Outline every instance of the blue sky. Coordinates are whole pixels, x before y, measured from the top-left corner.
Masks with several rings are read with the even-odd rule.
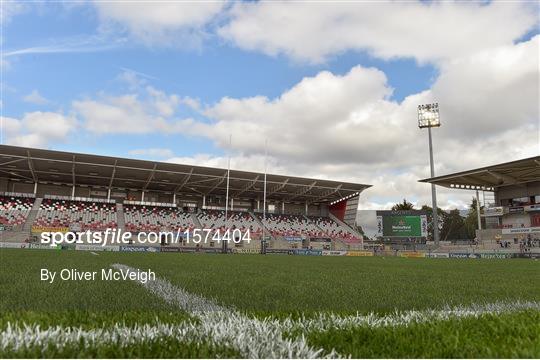
[[[233,165],[259,171],[265,138],[271,138],[270,155],[274,172],[343,179],[379,185],[365,200],[365,207],[385,207],[409,193],[409,198],[419,203],[428,200],[429,190],[415,181],[426,176],[425,136],[416,128],[415,107],[419,102],[440,101],[446,126],[437,131],[439,173],[525,156],[537,150],[538,109],[534,102],[538,86],[525,79],[537,75],[538,45],[537,6],[526,3],[464,3],[438,2],[318,4],[303,3],[217,2],[203,5],[180,3],[145,3],[135,7],[127,3],[88,2],[72,3],[4,3],[2,51],[4,143],[110,155],[221,165],[227,153],[226,134],[233,133]],[[531,134],[521,146],[501,155],[455,158],[455,152],[474,143],[478,151],[510,145],[517,129]],[[441,195],[446,207],[465,207],[467,195],[451,193]],[[506,113],[514,108],[527,109],[510,125]],[[504,98],[505,108],[484,111],[488,103],[501,103]],[[524,89],[522,96],[515,97],[515,89]]]
[[[26,112],[34,110],[47,110],[68,109],[73,99],[91,97],[102,91],[112,94],[121,94],[126,91],[126,84],[118,80],[118,75],[128,69],[148,76],[140,75],[150,85],[170,93],[181,94],[199,99],[203,104],[212,104],[224,97],[243,98],[260,94],[273,99],[306,77],[313,76],[324,70],[337,74],[344,74],[358,64],[379,69],[386,74],[389,86],[394,89],[389,99],[400,102],[408,95],[428,89],[436,77],[437,69],[429,64],[420,65],[413,59],[380,60],[362,51],[350,51],[334,56],[324,64],[299,63],[284,56],[270,57],[262,54],[233,47],[212,36],[197,49],[167,48],[149,48],[131,41],[110,49],[103,44],[104,49],[94,51],[39,53],[16,56],[8,71],[4,72],[4,80],[9,90],[4,93],[4,116],[20,117]],[[41,5],[23,13],[10,21],[4,32],[4,52],[9,53],[18,50],[83,41],[98,35],[99,21],[95,12],[83,5],[67,9],[59,5]],[[57,149],[128,156],[132,141],[140,141],[160,147],[171,148],[178,155],[187,156],[202,152],[222,153],[220,149],[213,146],[210,140],[189,137],[158,135],[131,138],[123,141],[117,137],[108,137],[81,142],[77,140],[53,146]],[[50,102],[46,104],[30,104],[22,98],[36,89]]]

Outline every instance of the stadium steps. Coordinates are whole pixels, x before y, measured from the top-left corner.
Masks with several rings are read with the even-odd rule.
[[[361,239],[363,239],[363,236],[349,225],[344,222],[340,220],[335,216],[332,214],[330,213],[328,214],[329,218],[330,218],[339,224],[339,225],[344,227],[348,229],[356,236]]]
[[[270,236],[271,241],[272,240],[276,240],[275,236],[272,234],[271,233],[268,228],[266,228],[260,219],[255,215],[253,211],[249,210],[248,212],[253,219],[260,225],[263,230],[265,236]]]
[[[125,230],[125,216],[123,206],[123,204],[119,203],[116,204],[117,214],[117,228],[123,231]]]
[[[30,211],[22,229],[25,232],[30,232],[32,228],[32,226],[36,218],[42,202],[44,198],[38,198],[36,197],[33,205],[31,210]]]
[[[191,218],[195,226],[195,228],[202,229],[202,226],[200,222],[198,216],[197,218],[197,213],[191,213]]]

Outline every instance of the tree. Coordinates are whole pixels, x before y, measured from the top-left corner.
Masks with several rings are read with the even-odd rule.
[[[432,208],[427,205],[423,205],[421,209],[421,210],[427,214],[428,230],[428,241],[432,241],[434,240],[433,229],[433,213]],[[437,208],[438,218],[438,222],[439,234],[441,234],[444,223],[447,216],[447,213],[442,210],[443,209]],[[439,237],[442,239],[445,237],[441,236]]]
[[[478,228],[477,211],[477,198],[473,197],[470,205],[468,214],[464,221],[467,232],[470,239],[476,238],[476,229]],[[485,228],[485,219],[481,219],[482,228]],[[480,207],[482,212],[483,206]]]
[[[404,202],[395,204],[391,209],[391,210],[395,211],[404,210],[412,210],[414,209],[414,205],[406,200],[407,199],[403,199],[403,201]]]
[[[355,223],[354,228],[364,239],[365,240],[369,240],[369,238],[365,233],[361,225]]]
[[[443,224],[441,230],[441,241],[451,240],[466,239],[470,239],[464,220],[460,213],[458,209],[454,209],[449,212],[445,212]]]

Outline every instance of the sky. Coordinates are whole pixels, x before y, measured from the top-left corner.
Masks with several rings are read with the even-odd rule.
[[[169,1],[135,2],[113,1],[27,2],[1,1],[1,93],[1,143],[6,144],[226,168],[229,155],[232,169],[264,171],[266,141],[269,173],[357,182],[374,185],[360,196],[360,210],[387,209],[404,198],[418,206],[431,203],[430,186],[417,180],[429,177],[428,134],[417,126],[417,105],[438,101],[442,126],[433,130],[435,169],[437,175],[528,157],[540,154],[539,55],[539,5],[535,2],[501,2],[401,1],[397,2],[345,1],[336,2],[308,1],[191,2]],[[444,209],[468,208],[472,192],[438,188],[438,204]]]

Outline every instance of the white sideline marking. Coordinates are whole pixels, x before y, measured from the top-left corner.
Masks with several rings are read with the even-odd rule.
[[[382,316],[372,313],[365,315],[360,314],[348,316],[341,316],[333,314],[321,314],[314,318],[301,318],[294,320],[287,318],[282,321],[282,326],[289,331],[294,330],[299,330],[303,332],[320,331],[325,331],[331,329],[344,329],[358,327],[367,327],[372,328],[405,326],[415,323],[422,323],[472,317],[477,318],[487,314],[501,314],[524,310],[533,310],[540,311],[540,302],[530,301],[517,301],[512,303],[507,303],[501,302],[486,304],[474,304],[470,306],[457,306],[453,307],[447,306],[439,310],[430,309],[420,310],[397,311],[391,314]]]
[[[98,254],[97,253],[92,251],[91,254],[98,256]]]
[[[137,325],[130,327],[119,324],[110,327],[87,330],[79,327],[63,327],[59,326],[41,329],[39,325],[8,325],[0,334],[0,349],[11,349],[15,351],[34,346],[43,348],[48,344],[53,344],[59,347],[82,342],[85,346],[117,343],[121,346],[168,337],[174,337],[188,342],[207,343],[217,346],[224,346],[238,350],[244,358],[295,358],[340,357],[336,352],[329,353],[309,347],[304,335],[312,331],[321,331],[359,327],[405,326],[409,324],[469,317],[479,317],[485,314],[498,314],[522,310],[540,310],[540,302],[519,302],[508,303],[500,302],[492,304],[450,307],[437,310],[404,311],[382,316],[376,314],[345,316],[322,314],[313,318],[287,319],[281,320],[268,318],[261,320],[250,318],[233,309],[221,306],[210,300],[197,295],[191,294],[163,279],[155,279],[142,285],[155,295],[197,317],[200,321],[188,321],[174,325],[158,322],[154,324]],[[297,331],[302,335],[294,341],[283,337],[284,331]],[[125,265],[115,264],[115,268],[130,271],[137,271]]]
[[[179,307],[194,316],[198,317],[200,321],[200,329],[207,339],[211,339],[214,343],[234,348],[240,352],[243,357],[250,358],[317,358],[325,355],[322,349],[317,350],[310,348],[303,336],[294,340],[284,338],[282,329],[275,322],[250,318],[237,311],[217,304],[212,301],[197,295],[191,294],[165,280],[159,279],[139,283],[155,295]],[[135,272],[136,270],[126,265],[114,264],[113,267],[126,271]],[[339,355],[331,351],[327,356],[335,358]]]

